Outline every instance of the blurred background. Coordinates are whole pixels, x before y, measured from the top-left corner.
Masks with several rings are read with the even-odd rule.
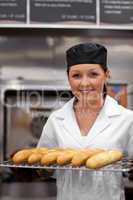
[[[71,1],[65,1],[63,5],[59,2],[52,4],[52,1],[44,5],[45,1],[27,0],[17,1],[0,1],[0,128],[0,158],[1,162],[8,160],[13,153],[18,150],[27,147],[36,147],[43,128],[51,112],[63,106],[72,96],[67,78],[65,56],[65,51],[73,45],[84,42],[92,42],[99,43],[106,46],[108,50],[108,67],[111,72],[111,77],[108,83],[108,93],[116,99],[118,103],[128,108],[133,110],[133,30],[132,1],[101,1],[97,0],[83,1],[75,1],[72,5]],[[7,167],[0,167],[0,199],[5,200],[43,200],[56,200],[56,183],[54,178],[43,176],[39,177],[35,169],[11,169]],[[133,182],[128,179],[125,172],[123,176],[125,187],[126,200],[131,200],[133,195]]]
[[[111,72],[111,78],[108,84],[108,93],[116,98],[120,104],[128,108],[133,109],[133,42],[133,30],[110,30],[86,29],[82,30],[76,29],[27,29],[21,28],[17,29],[13,28],[11,29],[0,29],[0,90],[1,96],[0,111],[0,122],[1,126],[0,133],[0,146],[1,160],[7,160],[13,152],[24,147],[35,147],[42,131],[43,126],[46,122],[49,115],[52,111],[59,108],[67,101],[71,98],[71,94],[67,79],[66,71],[65,54],[66,49],[75,44],[83,42],[95,42],[100,43],[106,46],[108,50],[108,66]],[[13,171],[7,168],[1,168],[1,181],[2,183],[0,191],[1,198],[5,200],[14,198],[19,199],[42,199],[55,199],[56,193],[55,180],[51,178],[37,178],[35,171],[19,171],[15,177]],[[126,198],[130,199],[133,192],[133,184],[125,179],[125,186]]]

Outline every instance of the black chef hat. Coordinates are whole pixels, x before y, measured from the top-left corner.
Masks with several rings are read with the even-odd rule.
[[[66,58],[68,70],[71,66],[75,65],[80,64],[100,64],[105,68],[107,68],[107,49],[103,46],[99,44],[93,43],[84,43],[73,46],[66,51]]]

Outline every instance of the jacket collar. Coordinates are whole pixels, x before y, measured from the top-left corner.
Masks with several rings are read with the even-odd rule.
[[[107,97],[106,97],[104,105],[102,109],[103,110],[105,111],[106,116],[110,117],[117,116],[121,114],[121,107],[115,99],[107,95]]]
[[[92,140],[96,138],[96,136],[104,131],[107,127],[111,125],[112,121],[111,118],[119,116],[121,113],[121,106],[118,105],[117,101],[112,98],[109,96],[107,96],[103,107],[100,112],[97,118],[89,132],[87,136],[82,136],[80,130],[76,121],[75,115],[73,110],[73,106],[74,98],[73,98],[67,103],[59,110],[55,113],[56,118],[60,120],[62,120],[63,123],[62,124],[67,131],[75,141],[77,141],[79,148],[86,148],[91,144]],[[87,138],[87,140],[83,140],[83,138]]]
[[[119,103],[114,99],[108,95],[107,94],[104,105],[101,111],[103,113],[108,117],[111,117],[116,116],[121,114],[121,106],[117,104]],[[60,110],[56,112],[55,116],[60,119],[63,119],[68,118],[68,114],[72,114],[73,110],[73,105],[75,97],[74,99],[74,97],[66,103]]]

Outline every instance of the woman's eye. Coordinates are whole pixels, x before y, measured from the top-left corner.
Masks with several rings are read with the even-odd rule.
[[[93,72],[89,75],[92,77],[95,77],[99,75],[97,74],[99,73]]]
[[[80,74],[73,74],[72,77],[75,78],[80,78]]]

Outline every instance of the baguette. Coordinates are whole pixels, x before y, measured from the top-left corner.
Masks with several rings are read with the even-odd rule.
[[[40,162],[42,157],[44,154],[38,153],[32,153],[28,158],[27,162],[29,163],[27,164],[35,164]]]
[[[53,151],[52,153],[52,151],[48,153],[41,158],[41,164],[43,165],[47,165],[48,166],[54,164],[56,164],[57,158],[58,155],[62,153],[61,151]]]
[[[38,148],[33,148],[31,149],[32,153],[44,153],[48,152],[48,148],[42,147]]]
[[[62,155],[61,153],[57,158],[57,164],[61,165],[70,164],[72,159],[74,156],[74,154],[75,156],[78,151],[74,150],[67,150],[63,152],[62,151]]]
[[[21,150],[14,154],[12,158],[12,161],[16,164],[22,164],[22,163],[27,161],[28,158],[32,153],[31,149],[23,149],[25,150]]]
[[[79,167],[85,164],[88,158],[89,158],[94,155],[95,155],[104,151],[103,149],[86,149],[82,150],[78,153],[75,155],[74,156],[71,163],[73,165],[71,166]]]
[[[27,162],[29,163],[27,164],[32,164],[39,163],[40,162],[42,157],[48,153],[48,149],[46,148],[36,148],[33,152],[32,150],[33,153],[29,156]]]
[[[121,151],[115,150],[109,150],[111,151],[106,151],[95,155],[90,158],[86,161],[86,167],[92,169],[97,169],[113,163],[122,159],[123,155]]]

